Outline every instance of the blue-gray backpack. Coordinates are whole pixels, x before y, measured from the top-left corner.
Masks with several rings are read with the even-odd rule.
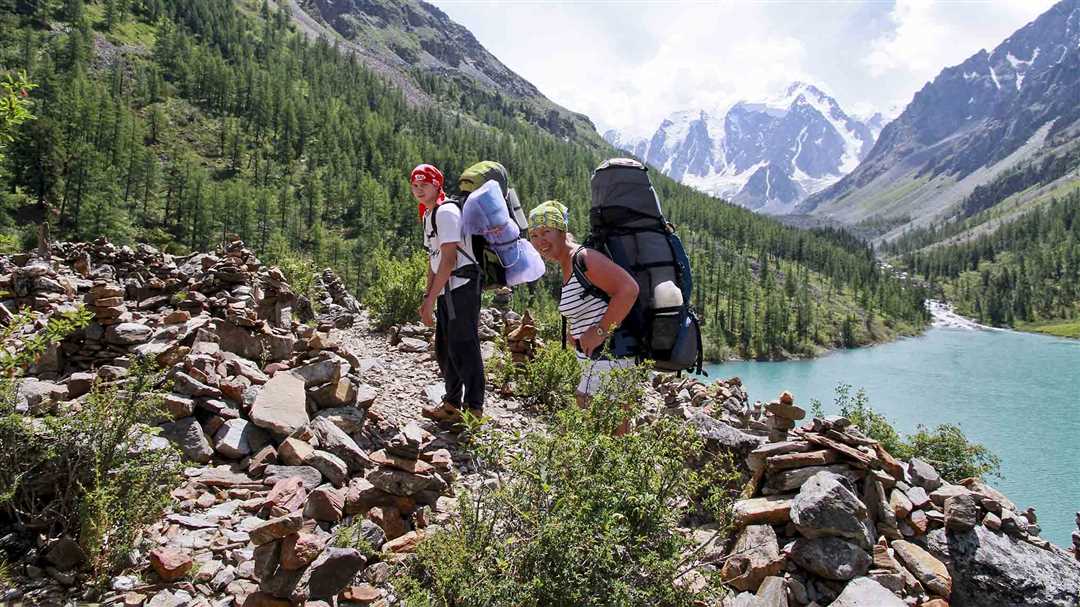
[[[634,340],[634,352],[639,360],[653,360],[658,371],[702,371],[702,348],[699,321],[690,304],[692,292],[692,276],[689,260],[673,226],[663,216],[658,197],[652,186],[645,166],[632,159],[619,158],[605,161],[593,173],[591,183],[590,233],[585,246],[602,252],[633,276],[639,287],[638,299],[620,327],[620,332]],[[607,297],[588,282],[576,262],[572,267],[582,285],[597,295]]]

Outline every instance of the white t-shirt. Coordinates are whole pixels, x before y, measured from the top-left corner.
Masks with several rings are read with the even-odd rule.
[[[459,249],[455,270],[464,266],[472,264],[475,258],[472,248],[471,238],[463,236],[461,226],[461,209],[455,204],[451,202],[446,202],[426,212],[424,218],[424,243],[429,255],[430,270],[434,273],[438,272],[441,256],[441,244],[457,243],[464,253]],[[455,276],[450,276],[450,286],[452,290],[468,283],[469,279]],[[437,223],[438,231],[437,236],[431,225],[433,215]]]

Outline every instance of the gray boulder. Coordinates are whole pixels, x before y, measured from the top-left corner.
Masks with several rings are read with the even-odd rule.
[[[346,463],[349,472],[356,472],[370,466],[370,462],[366,454],[348,434],[335,424],[333,419],[326,417],[316,417],[307,427],[315,437],[320,449],[333,454]]]
[[[360,532],[362,537],[371,545],[374,550],[378,551],[386,541],[386,536],[384,530],[376,524],[368,519],[364,519],[361,523]]]
[[[916,458],[911,458],[909,466],[909,474],[914,484],[923,488],[928,492],[932,492],[942,485],[942,479],[935,469],[928,463]]]
[[[851,540],[867,550],[872,547],[874,539],[863,522],[867,514],[866,507],[848,486],[844,478],[831,472],[823,471],[814,475],[802,485],[801,489],[792,502],[791,511],[791,518],[796,527],[804,537],[811,538],[834,536]]]
[[[967,531],[975,527],[979,521],[979,508],[976,495],[970,494],[959,495],[947,498],[944,503],[945,524],[947,528],[957,531]]]
[[[268,465],[265,470],[263,481],[265,485],[272,486],[281,480],[296,476],[300,478],[306,490],[311,490],[322,484],[322,475],[318,469],[308,465],[292,466]]]
[[[906,603],[880,584],[869,577],[860,577],[849,582],[840,595],[831,603],[831,607],[906,607]]]
[[[977,526],[972,530],[960,533],[938,529],[930,532],[926,537],[928,550],[947,564],[952,577],[952,592],[949,603],[954,607],[978,607],[992,605],[997,607],[1044,606],[1074,607],[1080,600],[1080,564],[1066,552],[1056,547],[1046,550],[1004,534],[996,533],[982,526]]]
[[[872,564],[872,557],[857,545],[836,537],[825,537],[812,539],[804,538],[797,539],[790,548],[789,556],[793,562],[814,574],[827,579],[842,581],[849,580],[865,574]]]
[[[266,429],[276,436],[283,437],[293,433],[308,423],[309,419],[306,406],[306,396],[304,378],[288,372],[279,372],[266,384],[256,397],[250,413],[251,421],[260,427]]]
[[[767,607],[788,607],[789,603],[787,597],[787,586],[783,577],[771,576],[764,579],[758,589],[756,595]]]
[[[223,395],[217,388],[205,384],[197,380],[186,373],[179,371],[172,375],[173,385],[173,390],[180,394],[193,397],[202,397],[219,398]]]
[[[309,597],[317,599],[324,598],[332,598],[338,594],[366,564],[366,558],[355,549],[330,547],[325,550],[310,566],[307,573],[308,580]]]
[[[151,328],[140,323],[128,322],[110,326],[106,331],[105,338],[108,343],[119,345],[132,345],[144,343],[149,340],[153,332]]]
[[[199,423],[194,417],[187,417],[162,425],[162,435],[178,447],[187,459],[200,463],[208,463],[214,452]]]
[[[308,387],[331,383],[336,383],[348,372],[349,364],[345,359],[328,352],[323,354],[320,358],[305,365],[295,368],[291,372],[303,378]]]
[[[31,377],[19,380],[17,391],[18,402],[16,408],[19,412],[28,410],[31,414],[39,414],[52,412],[55,408],[56,401],[67,393],[66,387],[51,382]]]
[[[326,418],[331,420],[335,425],[346,433],[351,435],[361,431],[365,423],[366,411],[355,407],[337,407],[335,408],[322,409],[315,414],[315,419]]]
[[[229,419],[219,428],[214,437],[214,449],[220,454],[229,458],[240,459],[260,449],[268,443],[269,439],[263,431],[244,419]]]
[[[700,435],[705,442],[707,451],[715,453],[722,452],[730,452],[737,456],[739,462],[743,462],[748,454],[765,442],[764,438],[745,433],[704,413],[699,413],[690,418],[689,423]]]

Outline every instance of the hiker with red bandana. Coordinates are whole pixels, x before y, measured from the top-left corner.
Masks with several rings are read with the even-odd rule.
[[[435,326],[437,360],[444,379],[445,393],[439,407],[425,407],[422,415],[440,422],[456,423],[462,420],[461,409],[467,409],[472,416],[478,419],[483,415],[485,378],[479,338],[479,321],[481,282],[470,239],[462,231],[461,210],[459,206],[449,202],[443,190],[444,178],[440,170],[430,164],[421,164],[412,171],[410,179],[412,193],[419,203],[418,210],[424,226],[424,243],[429,255],[429,268],[424,298],[418,314],[426,326]]]

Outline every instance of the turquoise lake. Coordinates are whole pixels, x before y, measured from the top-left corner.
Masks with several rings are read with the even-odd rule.
[[[931,328],[923,335],[869,348],[839,351],[814,360],[781,362],[732,362],[707,366],[710,379],[740,376],[752,400],[772,400],[783,390],[791,390],[799,404],[808,410],[810,398],[821,400],[827,414],[836,412],[833,402],[836,384],[843,382],[866,390],[873,408],[887,417],[900,432],[912,432],[919,423],[931,427],[940,423],[959,424],[969,439],[984,444],[1002,459],[1001,478],[987,479],[1021,507],[1035,506],[1043,537],[1063,547],[1069,547],[1080,505],[1080,342],[1008,331]]]

